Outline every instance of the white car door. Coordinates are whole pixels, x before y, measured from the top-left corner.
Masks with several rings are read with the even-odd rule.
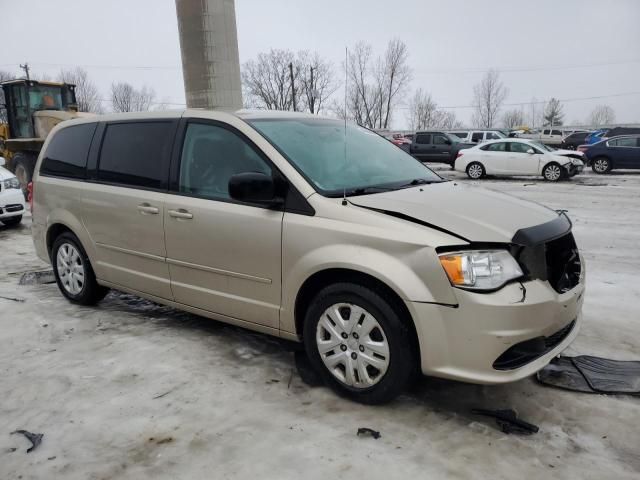
[[[507,149],[506,142],[496,142],[480,147],[478,150],[481,156],[480,162],[484,165],[486,173],[490,175],[507,173],[506,166],[508,154]]]
[[[542,155],[538,149],[527,143],[521,142],[508,142],[509,152],[506,164],[506,169],[509,174],[514,175],[539,175],[539,165]]]

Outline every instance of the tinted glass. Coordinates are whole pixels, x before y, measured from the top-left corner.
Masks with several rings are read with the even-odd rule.
[[[431,135],[429,134],[417,134],[416,136],[415,143],[422,144],[430,144],[431,142]]]
[[[518,142],[511,142],[510,145],[510,150],[511,152],[522,153],[527,153],[528,149],[533,149],[533,147],[527,144]]]
[[[483,140],[483,132],[474,132],[471,138],[472,142],[478,142]]]
[[[635,138],[620,138],[618,139],[608,141],[610,146],[627,147],[636,147],[637,145],[637,139]]]
[[[562,131],[558,130],[552,130],[551,133],[553,135],[557,135],[561,136],[562,135]]]
[[[71,178],[84,178],[88,153],[97,123],[89,123],[65,128],[57,132],[53,137],[49,143],[44,156],[40,170],[42,174],[59,176]]]
[[[358,195],[361,188],[374,187],[370,193],[388,189],[400,188],[417,179],[433,182],[438,182],[443,180],[421,163],[394,145],[370,130],[349,123],[346,128],[344,122],[334,120],[296,118],[292,119],[262,119],[250,120],[249,123],[277,148],[318,190],[329,196],[336,196],[346,190],[348,194]]]
[[[497,133],[491,132],[487,132],[486,137],[486,139],[490,140],[502,138]]]
[[[258,172],[271,175],[271,167],[258,155],[254,149],[235,133],[222,127],[202,124],[188,124],[181,157],[179,181],[179,191],[185,194],[214,199],[229,199],[228,186],[229,180],[233,174],[251,172]]]
[[[451,132],[451,135],[458,136],[456,137],[462,138],[466,138],[467,136],[467,132]]]
[[[168,175],[168,163],[173,137],[173,122],[131,122],[125,123],[108,125],[103,140],[98,169],[98,180],[120,184],[160,189],[165,186]]]
[[[502,142],[498,142],[500,143],[494,143],[487,146],[486,150],[489,151],[495,151],[504,152],[506,149],[506,143]]]
[[[442,135],[434,135],[433,138],[433,143],[437,145],[444,145],[450,143],[446,136]]]

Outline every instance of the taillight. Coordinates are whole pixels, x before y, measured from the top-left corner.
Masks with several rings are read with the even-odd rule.
[[[29,182],[27,188],[27,198],[30,208],[30,210],[33,214],[33,193],[34,189],[33,182]]]
[[[460,158],[463,154],[462,152],[458,152],[456,156],[456,159]]]
[[[584,153],[585,152],[588,150],[588,147],[584,146],[578,146],[577,150]]]

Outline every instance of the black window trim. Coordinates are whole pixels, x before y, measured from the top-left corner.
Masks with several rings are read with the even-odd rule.
[[[175,141],[180,117],[155,118],[146,118],[126,119],[101,122],[100,135],[96,151],[90,151],[90,155],[93,154],[91,167],[93,168],[89,171],[89,164],[87,167],[89,174],[86,181],[93,183],[133,189],[140,190],[161,192],[166,193],[168,190],[168,180],[170,169],[170,163],[175,147]],[[167,123],[172,124],[172,137],[170,141],[171,148],[167,159],[167,176],[163,181],[161,187],[156,188],[137,185],[126,184],[117,182],[102,180],[98,176],[103,145],[107,130],[110,125],[127,124],[130,123]]]
[[[91,153],[98,129],[98,122],[85,122],[81,123],[70,125],[60,129],[56,134],[56,135],[65,130],[86,125],[93,125],[94,127],[88,147],[83,169],[82,167],[83,174],[79,176],[71,176],[67,175],[50,173],[42,170],[44,163],[48,157],[43,157],[38,168],[38,175],[43,177],[56,178],[75,181],[86,181],[88,176],[88,166]],[[49,142],[47,149],[49,148],[49,144],[56,138],[54,136]]]
[[[208,201],[228,203],[270,210],[274,210],[311,216],[315,216],[315,211],[305,198],[264,152],[245,134],[235,127],[226,122],[198,117],[184,117],[179,120],[170,162],[167,194],[200,199]],[[179,178],[182,153],[188,127],[191,124],[209,125],[222,128],[236,135],[248,145],[272,170],[272,176],[276,183],[282,182],[285,198],[284,204],[273,206],[239,201],[231,198],[206,196],[183,192],[179,192]]]

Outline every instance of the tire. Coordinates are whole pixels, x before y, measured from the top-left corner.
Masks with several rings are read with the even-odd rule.
[[[610,160],[606,157],[595,157],[591,162],[591,167],[593,172],[599,174],[605,174],[610,172],[612,168],[612,164]]]
[[[15,226],[19,224],[22,220],[22,215],[18,215],[20,216],[16,216],[10,217],[0,220],[4,225],[9,226]]]
[[[546,181],[556,182],[566,177],[566,169],[563,173],[564,168],[557,163],[551,162],[544,167],[542,172],[543,176]]]
[[[37,155],[29,152],[17,152],[12,158],[13,171],[19,181],[26,199],[28,183],[32,181],[35,166],[37,159]]]
[[[391,401],[405,389],[417,366],[411,333],[400,310],[392,299],[385,298],[385,294],[354,283],[338,283],[325,288],[316,295],[307,311],[304,321],[304,341],[307,354],[312,365],[330,387],[339,394],[364,404],[381,404]]]
[[[467,165],[466,172],[469,178],[476,180],[483,178],[486,174],[485,168],[481,163],[474,161]]]
[[[83,305],[94,305],[104,298],[109,289],[98,284],[89,259],[76,236],[69,232],[64,232],[55,239],[51,254],[51,261],[56,282],[62,294],[71,302]]]

